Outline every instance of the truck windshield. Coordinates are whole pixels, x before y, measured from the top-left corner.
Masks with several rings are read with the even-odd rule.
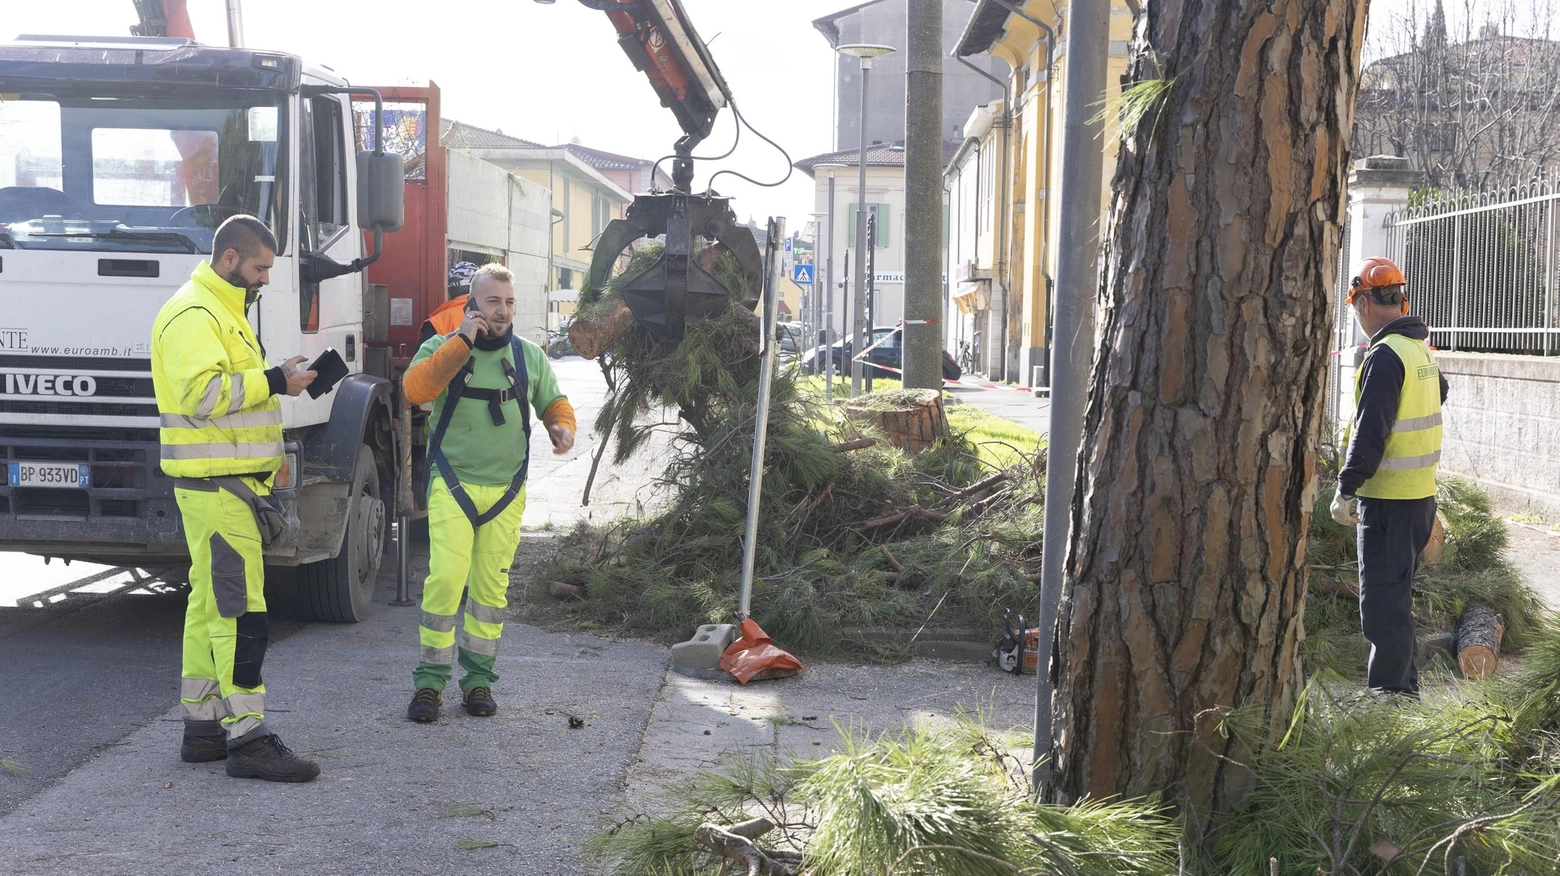
[[[241,95],[217,101],[206,95],[184,98],[60,93],[52,95],[0,95],[0,248],[208,253],[216,227],[227,217],[243,212],[264,219],[283,240],[285,184],[284,150],[285,98],[275,95]]]

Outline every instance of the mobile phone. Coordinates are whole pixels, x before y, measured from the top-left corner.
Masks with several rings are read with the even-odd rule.
[[[337,383],[349,373],[349,368],[334,348],[327,348],[323,353],[307,366],[307,370],[316,371],[316,377],[305,390],[314,400],[332,390]]]
[[[466,300],[465,309],[467,313],[476,312],[480,309],[473,295],[468,295]]]

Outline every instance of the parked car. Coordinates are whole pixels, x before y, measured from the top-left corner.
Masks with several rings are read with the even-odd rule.
[[[785,322],[780,324],[783,330],[780,336],[780,351],[795,354],[801,351],[803,327],[800,322]]]
[[[875,366],[887,366],[874,368],[874,376],[898,379],[903,359],[902,332],[896,327],[877,327],[872,330],[873,347],[868,352],[866,360]],[[821,373],[825,355],[832,355],[835,366],[835,373],[845,373],[846,363],[853,357],[851,339],[837,341],[831,348],[820,345],[807,351],[800,360],[800,365],[804,372],[811,374]],[[945,349],[942,353],[942,377],[947,380],[958,380],[962,375],[962,369]],[[890,372],[887,368],[897,369]]]

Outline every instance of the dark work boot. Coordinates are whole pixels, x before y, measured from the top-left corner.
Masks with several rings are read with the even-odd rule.
[[[484,717],[495,715],[497,711],[497,705],[488,686],[478,686],[464,693],[463,700],[463,706],[467,713],[473,716]]]
[[[226,771],[230,777],[243,778],[260,778],[268,781],[287,782],[307,782],[318,776],[320,771],[317,763],[300,757],[289,750],[276,735],[270,734],[229,749]]]
[[[180,751],[180,760],[189,763],[203,763],[226,759],[228,755],[225,729],[219,720],[197,720],[185,719],[183,736]]]
[[[430,723],[438,720],[442,698],[441,691],[429,688],[417,688],[408,707],[407,714],[408,719],[421,723]]]

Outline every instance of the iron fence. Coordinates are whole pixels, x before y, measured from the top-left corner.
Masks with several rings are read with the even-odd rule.
[[[1384,217],[1389,254],[1405,271],[1412,307],[1431,327],[1431,344],[1446,350],[1539,355],[1560,355],[1560,321],[1557,317],[1557,220],[1560,216],[1560,186],[1553,178],[1543,178],[1524,185],[1483,193],[1464,193],[1428,199]]]

